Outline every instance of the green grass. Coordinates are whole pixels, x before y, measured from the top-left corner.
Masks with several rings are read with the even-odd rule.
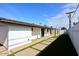
[[[16,56],[14,54],[10,54],[7,56]]]
[[[42,51],[38,49],[33,47],[29,47],[31,48],[38,51]]]
[[[54,36],[51,38],[57,38],[61,35],[56,35],[58,36]]]

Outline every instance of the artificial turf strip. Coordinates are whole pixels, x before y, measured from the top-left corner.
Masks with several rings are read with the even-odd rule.
[[[43,40],[32,45],[19,50],[8,55],[14,55],[19,52],[28,48],[35,45],[47,40],[48,39],[53,38],[54,37],[48,37],[47,39]]]
[[[8,54],[10,55],[6,55],[9,56],[16,56],[13,54]]]
[[[31,46],[30,48],[35,49],[33,50],[42,51],[38,49]]]

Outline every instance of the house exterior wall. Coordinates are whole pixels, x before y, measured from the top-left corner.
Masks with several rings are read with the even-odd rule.
[[[67,31],[67,32],[69,35],[74,46],[79,56],[79,24],[76,24],[76,25]]]
[[[9,26],[8,39],[8,44],[9,42],[8,47],[10,49],[11,49],[19,46],[25,44],[30,43],[32,39],[30,38],[32,34],[31,28],[29,27],[18,26],[16,25],[17,26],[13,25],[11,26],[10,24]]]
[[[4,46],[9,50],[17,47],[25,44],[31,43],[33,39],[41,38],[41,28],[34,27],[32,32],[32,27],[23,26],[10,24],[6,24],[2,23],[2,25],[0,22],[0,43],[4,45],[2,46]],[[44,31],[44,36],[46,36],[50,35],[50,30],[49,28],[48,32],[46,28]]]
[[[49,28],[47,32],[47,29],[45,29],[44,32],[44,36],[46,36],[50,35],[50,30]]]
[[[32,35],[31,39],[34,39],[41,38],[41,28],[37,28],[33,27],[31,31],[32,31]]]
[[[55,36],[55,30],[53,29],[51,31],[53,36],[54,34]]]
[[[1,44],[6,48],[8,49],[8,34],[7,36],[8,32],[8,26],[4,24],[0,23],[0,44]]]

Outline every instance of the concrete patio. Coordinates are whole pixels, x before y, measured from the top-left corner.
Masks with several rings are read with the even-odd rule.
[[[51,39],[46,40],[37,44],[36,44],[25,49],[15,54],[17,56],[34,56],[38,54],[39,52],[43,50],[49,45],[49,41]],[[52,42],[53,41],[56,40],[52,38],[52,41],[50,41],[50,45]],[[43,44],[41,43],[46,42]]]
[[[8,55],[8,52],[6,48],[2,46],[0,46],[0,56],[4,56]]]

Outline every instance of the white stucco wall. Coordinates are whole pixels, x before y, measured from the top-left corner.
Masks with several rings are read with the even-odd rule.
[[[79,24],[76,24],[75,26],[68,30],[68,33],[74,46],[79,56]]]
[[[31,39],[34,39],[41,38],[41,28],[36,28],[34,27],[32,32],[32,36]]]
[[[9,40],[8,45],[9,43],[9,49],[10,49],[20,46],[24,44],[30,43],[32,39],[30,38],[32,34],[31,28],[30,27],[20,26],[14,25],[16,26],[12,25],[13,26],[9,25],[8,40]]]

